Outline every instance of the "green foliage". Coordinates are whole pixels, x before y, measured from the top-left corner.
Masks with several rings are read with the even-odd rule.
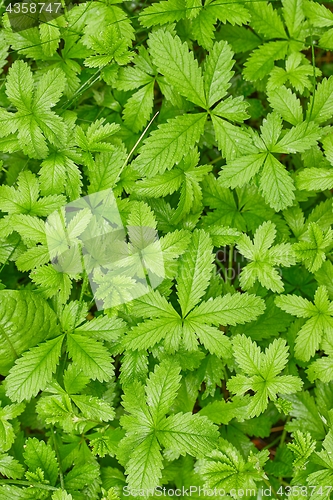
[[[333,14],[331,3],[320,0],[162,0],[143,2],[81,1],[72,3],[59,15],[26,29],[15,29],[7,1],[0,5],[0,500],[110,500],[161,496],[157,487],[166,487],[167,496],[203,496],[203,491],[224,490],[223,498],[266,498],[268,488],[274,498],[332,498],[333,471],[333,208],[333,78],[332,74]]]

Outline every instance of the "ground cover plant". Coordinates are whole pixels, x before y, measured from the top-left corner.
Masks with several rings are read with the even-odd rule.
[[[333,9],[329,3],[306,0],[257,1],[231,0],[164,0],[157,2],[120,2],[116,0],[37,4],[33,2],[10,3],[2,1],[0,39],[0,273],[0,500],[28,499],[77,500],[167,496],[237,498],[333,498],[333,221],[332,200],[333,178]]]

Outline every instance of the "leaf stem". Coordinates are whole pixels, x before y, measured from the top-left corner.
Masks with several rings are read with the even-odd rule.
[[[51,428],[52,438],[54,448],[58,462],[59,466],[59,477],[61,488],[63,491],[65,489],[64,478],[61,465],[61,458],[59,453],[58,444],[57,446],[55,435],[56,431],[54,431],[54,427],[52,424]]]
[[[56,491],[60,489],[58,488],[40,483],[33,483],[28,481],[22,480],[16,480],[6,479],[4,480],[0,480],[0,485],[12,484],[26,486],[31,488],[32,487],[45,490],[54,491]]]
[[[263,478],[263,482],[270,488],[271,488],[272,493],[275,498],[277,499],[279,498],[277,494],[277,493],[274,488],[270,483],[268,480]]]
[[[286,424],[291,420],[291,416],[289,415],[286,420],[282,434],[281,433],[280,446],[282,446],[283,445],[286,438],[287,434]]]

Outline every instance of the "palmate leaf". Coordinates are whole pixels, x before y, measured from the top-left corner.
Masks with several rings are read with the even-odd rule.
[[[332,305],[328,298],[327,288],[322,285],[317,288],[313,304],[306,299],[293,295],[280,296],[275,299],[277,306],[290,314],[303,318],[307,318],[307,320],[298,332],[295,343],[295,356],[301,360],[308,361],[315,353],[319,348],[323,339],[329,339],[333,331]]]
[[[283,283],[274,266],[281,265],[288,267],[296,263],[294,252],[291,243],[284,243],[272,246],[276,236],[276,227],[271,221],[267,221],[260,226],[256,231],[254,237],[253,244],[247,235],[242,235],[238,240],[237,247],[241,254],[248,259],[252,261],[242,269],[240,277],[240,282],[243,289],[247,290],[258,280],[263,286],[274,291],[283,291]]]
[[[126,431],[126,436],[120,441],[118,456],[124,460],[129,487],[134,489],[153,488],[158,484],[161,477],[162,459],[161,444],[176,457],[182,454],[188,453],[194,456],[199,456],[213,449],[218,437],[217,429],[207,418],[197,415],[178,413],[169,417],[165,417],[174,401],[180,386],[180,368],[174,359],[166,359],[156,366],[154,371],[148,379],[144,398],[143,388],[140,384],[136,383],[128,387],[125,393],[123,406],[133,415],[124,415],[121,422]]]
[[[256,489],[256,482],[260,482],[267,477],[263,469],[264,464],[269,457],[266,449],[258,455],[250,455],[245,462],[242,455],[235,447],[228,443],[223,443],[220,450],[215,450],[203,460],[200,470],[205,481],[205,487],[213,489],[224,489],[227,493],[231,492],[235,489],[245,488],[250,489]]]
[[[0,209],[11,214],[25,214],[42,216],[46,216],[64,204],[65,198],[60,195],[40,196],[40,185],[36,176],[29,171],[21,172],[18,178],[17,190],[13,186],[3,185],[0,186]]]
[[[275,339],[264,352],[263,354],[257,344],[244,335],[236,335],[233,340],[234,355],[242,373],[231,378],[228,383],[228,389],[236,394],[240,396],[244,394],[249,390],[253,390],[255,394],[250,400],[248,408],[249,416],[251,417],[260,415],[267,408],[269,399],[276,400],[278,393],[285,394],[291,394],[300,390],[303,383],[300,378],[290,375],[279,375],[287,363],[288,357],[288,348],[284,339]]]
[[[24,153],[33,158],[45,158],[48,152],[48,148],[45,138],[55,145],[65,141],[66,133],[66,126],[62,118],[50,110],[58,101],[64,89],[65,81],[65,76],[61,69],[57,68],[49,71],[43,75],[38,84],[36,90],[34,90],[33,79],[31,71],[27,64],[20,60],[16,60],[10,68],[7,81],[6,90],[8,97],[17,108],[17,112],[11,129],[4,132],[6,136],[10,132],[14,132],[18,129],[18,139],[21,147]],[[1,114],[2,120],[7,120],[11,118],[12,114],[2,110]]]
[[[316,222],[310,222],[307,231],[302,236],[301,240],[297,243],[295,243],[293,247],[297,257],[303,262],[305,266],[311,273],[319,270],[326,259],[325,249],[328,249],[332,242],[333,238],[333,233],[330,228],[325,231],[322,231]]]

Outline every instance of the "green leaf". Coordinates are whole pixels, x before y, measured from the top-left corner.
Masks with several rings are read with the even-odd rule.
[[[180,115],[159,126],[157,130],[152,133],[149,138],[145,140],[139,155],[132,163],[133,168],[137,169],[143,174],[150,177],[170,169],[184,157],[194,146],[198,142],[203,131],[206,115],[200,113],[195,114]]]
[[[22,478],[24,471],[23,466],[15,459],[11,456],[2,454],[0,454],[0,473],[4,476],[11,479],[18,479]]]
[[[303,152],[312,147],[315,146],[320,136],[319,128],[316,124],[312,122],[308,123],[304,122],[296,125],[294,128],[290,129],[274,147],[273,152],[286,153],[290,153]]]
[[[292,91],[285,86],[281,86],[278,90],[273,90],[268,93],[268,97],[271,107],[281,115],[284,120],[293,125],[296,125],[302,121],[303,116],[303,112],[300,101]]]
[[[15,359],[28,349],[36,345],[49,337],[55,336],[60,333],[55,313],[44,300],[37,295],[27,290],[0,290],[0,336],[1,340],[0,357],[0,373],[7,374],[9,369],[14,363]]]
[[[262,314],[265,308],[264,303],[259,297],[245,293],[242,294],[237,293],[233,294],[227,294],[222,297],[212,298],[196,307],[187,315],[187,319],[205,323],[211,323],[215,325],[228,325],[243,324],[254,319],[259,315]]]
[[[301,238],[303,239],[294,245],[294,250],[298,258],[303,262],[305,266],[311,273],[319,270],[326,258],[325,250],[330,246],[333,238],[333,234],[332,230],[322,231],[316,222],[310,222],[308,229]]]
[[[182,263],[177,281],[177,291],[182,312],[184,318],[189,312],[199,301],[204,294],[210,279],[212,268],[211,241],[208,235],[202,230],[198,230],[193,233],[192,240],[185,255],[182,258]]]
[[[173,37],[170,33],[161,29],[151,34],[148,43],[153,61],[159,72],[165,76],[167,82],[179,93],[198,106],[205,108],[206,99],[205,101],[203,80],[201,71],[196,60],[194,59],[193,52],[189,52],[186,42],[183,44],[178,36]]]
[[[302,25],[305,17],[304,12],[304,4],[303,0],[283,0],[282,5],[283,3],[283,16],[290,36],[297,38],[303,26]]]
[[[294,192],[295,188],[293,180],[284,167],[272,154],[268,154],[266,158],[260,179],[260,190],[262,191],[265,201],[273,208],[277,211],[284,209],[293,203],[295,196]]]
[[[247,184],[258,172],[261,168],[264,162],[267,157],[265,153],[259,153],[257,154],[252,154],[240,157],[229,162],[220,173],[220,184],[224,187],[229,187],[233,188],[237,187],[241,187]]]
[[[303,433],[299,430],[295,430],[293,437],[293,442],[287,444],[288,448],[294,453],[295,458],[293,462],[293,466],[298,469],[303,469],[307,463],[312,454],[315,449],[316,444],[312,439],[310,433]]]
[[[168,412],[174,401],[180,386],[180,381],[179,366],[174,361],[170,360],[156,367],[155,371],[150,376],[147,382],[146,389],[147,404],[156,424],[158,425],[161,418]]]
[[[183,414],[177,413],[164,421],[158,430],[158,437],[164,446],[173,450],[175,453],[184,455],[187,453],[196,457],[202,457],[213,450],[217,442],[218,434],[215,426],[205,417],[200,415],[188,413]]]
[[[0,210],[13,214],[28,214],[32,216],[36,215],[41,216],[47,216],[64,204],[65,200],[64,196],[59,196],[55,195],[40,197],[40,188],[38,180],[35,175],[28,171],[24,172],[21,172],[18,178],[17,189],[11,186],[4,185],[0,186]]]
[[[75,333],[67,335],[67,340],[68,352],[74,363],[78,368],[83,370],[90,378],[94,380],[96,379],[100,381],[109,380],[113,374],[113,366],[111,362],[111,357],[106,347],[102,343],[82,335]]]
[[[126,470],[128,484],[130,488],[142,490],[153,488],[158,484],[161,477],[162,461],[162,457],[160,451],[160,446],[154,434],[151,433],[139,444],[135,448],[129,461],[128,462]]]
[[[17,109],[17,112],[10,132],[14,132],[18,129],[18,139],[23,152],[32,158],[46,158],[48,151],[46,139],[55,145],[62,141],[64,142],[66,134],[66,126],[62,118],[50,110],[58,101],[64,89],[65,81],[65,77],[63,72],[60,68],[56,68],[45,73],[39,81],[35,90],[31,71],[27,63],[17,59],[10,68],[6,86],[6,92],[8,97]],[[2,113],[3,117],[8,119],[12,114]]]
[[[292,247],[290,243],[284,243],[272,246],[275,239],[276,231],[275,225],[271,221],[267,221],[260,226],[256,231],[254,237],[253,244],[247,235],[243,235],[238,239],[237,247],[241,254],[248,259],[252,261],[241,270],[240,281],[242,288],[246,290],[250,288],[257,279],[265,287],[274,291],[283,291],[283,286],[281,278],[273,267],[276,265],[281,265],[288,267],[295,264],[295,256]]]
[[[82,182],[81,181],[81,173],[79,168],[73,160],[63,152],[58,151],[50,154],[42,163],[41,169],[39,171],[39,178],[41,191],[44,196],[47,195],[61,194],[65,192],[71,200],[77,199],[80,195]]]
[[[287,52],[288,42],[284,41],[273,41],[262,45],[257,49],[255,49],[245,64],[245,68],[243,74],[246,80],[252,81],[261,80],[273,70],[275,60],[276,61],[284,58]]]
[[[274,9],[272,4],[268,2],[264,1],[254,1],[249,4],[248,7],[251,14],[251,25],[255,31],[262,35],[267,39],[282,38],[287,38],[283,24],[283,23],[279,15],[278,11]]]
[[[151,114],[153,109],[154,87],[154,81],[152,81],[144,86],[132,95],[128,100],[124,108],[123,116],[126,126],[134,132],[140,132],[147,123]]]
[[[243,129],[224,120],[217,116],[212,115],[212,119],[215,135],[218,145],[223,157],[230,161],[237,157],[245,154],[249,154],[255,151],[255,149],[252,145],[250,135]],[[218,113],[221,108],[218,104],[217,109]]]
[[[251,453],[249,457],[245,460],[240,452],[228,442],[221,450],[215,450],[207,457],[205,457],[200,470],[205,481],[205,487],[211,489],[224,489],[227,493],[231,493],[236,489],[242,488],[253,489],[257,489],[256,482],[260,482],[267,477],[262,467],[264,462],[268,459],[268,455],[267,451],[262,452],[262,458],[260,459]]]
[[[30,273],[30,276],[33,282],[40,286],[40,290],[44,298],[50,298],[58,295],[61,302],[65,303],[69,297],[72,286],[71,278],[65,273],[60,272],[53,267],[53,265],[49,264],[40,267]]]
[[[281,296],[276,298],[276,304],[282,309],[289,313],[300,317],[309,318],[304,324],[298,332],[295,344],[295,356],[299,359],[307,361],[314,355],[316,350],[318,350],[323,338],[328,338],[333,330],[332,307],[328,299],[328,295],[326,287],[322,285],[317,288],[313,304],[304,298],[298,297],[291,295]]]
[[[324,191],[333,188],[333,170],[324,168],[307,168],[307,169],[300,171],[296,179],[296,185],[298,189],[310,191]]]
[[[307,119],[315,122],[321,124],[328,120],[332,116],[333,110],[333,77],[328,78],[324,78],[317,86],[315,94],[311,98],[308,106],[307,113]],[[328,11],[327,9],[324,10]]]
[[[79,464],[74,466],[66,475],[64,481],[66,490],[73,491],[81,490],[85,486],[93,483],[99,471],[99,468],[96,463],[92,462],[88,463]]]
[[[146,27],[150,27],[156,25],[160,25],[171,22],[178,21],[186,15],[186,9],[184,0],[163,0],[159,2],[154,4],[147,7],[140,13],[139,18],[141,24]]]
[[[248,408],[250,418],[251,417],[260,415],[267,408],[269,399],[276,400],[277,393],[286,394],[291,394],[300,390],[303,384],[300,378],[290,375],[279,375],[287,363],[288,357],[288,348],[284,339],[275,339],[263,353],[257,345],[244,335],[236,335],[233,340],[234,355],[237,362],[243,373],[235,376],[230,379],[228,383],[228,389],[240,396],[249,390],[253,390],[255,394],[251,399]]]
[[[44,477],[51,485],[55,486],[58,476],[59,471],[55,452],[54,451],[49,444],[48,444],[35,438],[28,438],[25,444],[24,455],[24,459],[26,464],[31,472],[35,472],[39,467],[44,473]]]
[[[327,27],[333,25],[333,15],[331,11],[323,5],[317,3],[312,1],[304,2],[304,9],[307,16],[311,21],[314,26],[321,27]]]
[[[118,175],[126,160],[126,154],[122,147],[115,147],[113,151],[107,152],[102,152],[95,157],[95,161],[93,167],[89,171],[89,176],[90,184],[87,192],[90,194],[112,188],[114,187],[118,179]]]
[[[72,395],[71,398],[75,404],[81,411],[85,418],[90,419],[96,421],[106,422],[114,419],[115,414],[113,409],[107,402],[95,397],[84,395]]]
[[[19,404],[8,405],[2,408],[0,406],[0,451],[4,452],[8,451],[11,447],[15,439],[15,433],[12,424],[8,421],[15,418],[22,413],[25,407],[23,403]]]
[[[15,364],[10,370],[9,374],[6,379],[6,391],[8,396],[14,401],[20,402],[25,399],[29,400],[30,398],[35,397],[40,390],[44,390],[48,383],[50,382],[58,364],[63,340],[63,335],[47,341],[37,347],[33,347],[22,355],[22,357],[16,360]]]
[[[232,69],[234,62],[232,59],[233,54],[227,42],[221,41],[215,43],[207,58],[206,58],[204,70],[204,83],[207,105],[209,107],[213,106],[216,102],[225,96],[230,85],[230,81],[234,73]]]

